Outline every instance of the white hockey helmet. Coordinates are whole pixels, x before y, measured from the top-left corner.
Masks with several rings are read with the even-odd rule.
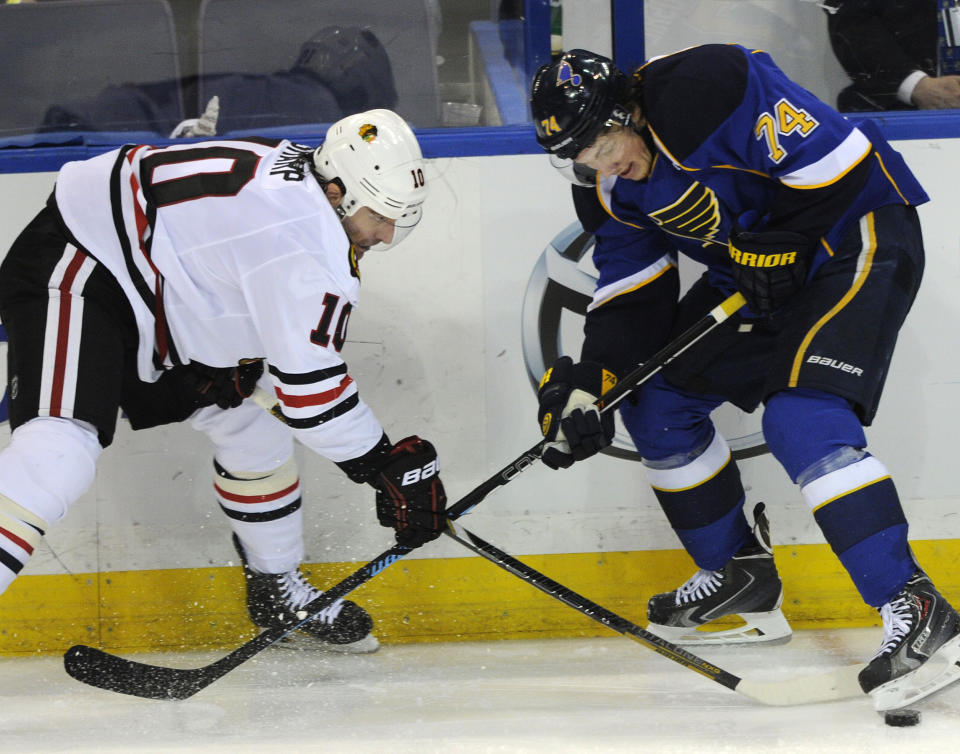
[[[422,154],[415,135],[407,123],[397,113],[384,109],[375,109],[345,117],[329,127],[324,143],[313,154],[315,170],[323,182],[339,181],[345,193],[337,211],[341,218],[352,215],[365,205],[378,214],[395,221],[395,231],[390,244],[379,243],[371,248],[381,251],[401,242],[419,222],[422,216],[422,205],[427,195]]]

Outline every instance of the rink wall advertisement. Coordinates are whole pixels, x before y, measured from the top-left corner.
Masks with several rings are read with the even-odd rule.
[[[557,353],[578,354],[583,312],[592,287],[591,239],[576,225],[567,185],[539,155],[432,159],[432,188],[421,227],[402,247],[362,259],[362,291],[343,352],[351,374],[393,439],[416,433],[435,443],[452,503],[539,440],[534,383]],[[211,451],[205,438],[183,424],[134,433],[121,419],[115,443],[103,454],[94,486],[45,537],[19,580],[0,600],[0,652],[51,651],[78,640],[131,649],[170,646],[227,646],[253,631],[243,614],[241,577],[229,539],[229,528],[213,497]],[[942,166],[960,163],[960,140],[918,140],[897,143],[933,200],[919,209],[926,241],[927,265],[923,286],[900,339],[877,419],[868,431],[869,449],[887,465],[902,497],[918,557],[947,595],[959,599],[960,480],[956,463],[960,414],[960,252],[955,175]],[[461,521],[470,530],[613,610],[643,624],[646,598],[686,580],[693,568],[661,514],[627,435],[620,429],[609,453],[558,473],[537,464],[494,492]],[[583,618],[442,537],[393,566],[353,595],[373,612],[381,638],[390,641],[602,633]],[[763,447],[759,417],[721,408],[715,418],[739,457],[749,503],[766,502],[787,595],[784,610],[795,626],[868,624],[875,618],[860,602],[793,485]],[[390,546],[391,534],[376,523],[371,489],[350,483],[333,464],[298,446],[297,457],[303,484],[307,562],[318,585],[337,581]],[[23,225],[40,209],[54,182],[54,173],[0,175],[0,250],[5,251]],[[693,266],[680,270],[688,282],[698,273]],[[10,435],[4,422],[0,442]]]

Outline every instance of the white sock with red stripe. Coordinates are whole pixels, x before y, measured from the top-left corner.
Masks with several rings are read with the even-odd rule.
[[[292,458],[272,472],[230,472],[216,462],[215,493],[222,509],[228,517],[233,530],[241,541],[250,567],[261,573],[281,573],[294,570],[302,560],[304,552],[302,532],[303,527],[300,488],[296,464]]]
[[[6,496],[0,494],[0,594],[4,591],[16,578],[44,535],[47,527],[47,523]]]

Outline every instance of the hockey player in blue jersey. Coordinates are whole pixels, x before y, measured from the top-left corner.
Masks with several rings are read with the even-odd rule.
[[[538,394],[547,465],[559,469],[594,454],[611,442],[614,419],[591,406],[606,385],[654,353],[674,335],[737,290],[748,306],[667,366],[621,406],[621,417],[643,459],[649,481],[672,527],[700,570],[674,592],[654,596],[648,604],[649,630],[679,643],[789,639],[790,629],[780,610],[783,593],[761,507],[751,528],[744,513],[745,493],[728,445],[711,423],[710,412],[726,401],[749,413],[763,403],[763,432],[769,449],[796,484],[830,545],[866,602],[879,610],[884,624],[884,643],[858,679],[880,709],[896,708],[960,679],[960,617],[939,593],[911,554],[905,517],[893,482],[882,462],[867,451],[863,428],[874,418],[897,336],[920,284],[925,259],[916,208],[928,198],[901,158],[870,122],[851,122],[783,75],[767,54],[735,45],[703,45],[651,60],[629,75],[595,53],[574,49],[540,69],[533,80],[531,100],[538,141],[575,186],[573,199],[581,221],[596,237],[594,260],[600,277],[586,317],[581,361],[562,356],[545,374]],[[678,253],[700,262],[707,270],[681,298],[677,268]],[[918,690],[914,672],[934,655],[941,674]],[[696,629],[734,613],[747,625],[721,632]]]

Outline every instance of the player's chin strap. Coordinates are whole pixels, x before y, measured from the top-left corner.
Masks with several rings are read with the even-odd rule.
[[[824,701],[862,695],[856,677],[859,668],[845,668],[830,674],[775,683],[763,683],[740,678],[642,629],[565,588],[452,523],[467,513],[493,490],[506,484],[538,460],[545,442],[541,440],[463,497],[446,512],[450,523],[447,534],[479,554],[558,599],[620,632],[631,636],[660,654],[725,686],[761,703],[779,705]],[[215,662],[198,668],[184,669],[157,666],[125,659],[86,645],[74,645],[63,655],[66,672],[79,681],[111,691],[154,699],[184,699],[189,698],[241,664],[316,617],[331,604],[368,581],[415,548],[396,544],[303,607],[305,617],[295,624],[268,629]],[[717,306],[667,346],[623,378],[596,403],[600,411],[608,411],[678,355],[742,307],[745,301],[738,292]],[[283,417],[273,397],[262,390],[256,390],[252,399],[277,416]]]

